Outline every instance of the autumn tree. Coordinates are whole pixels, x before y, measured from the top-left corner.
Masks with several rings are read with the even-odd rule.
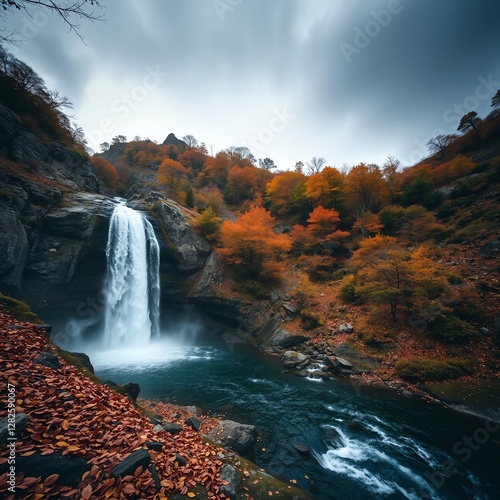
[[[177,156],[176,160],[180,162],[187,170],[197,174],[202,171],[206,161],[207,161],[207,156],[201,152],[195,149],[191,148],[185,151]]]
[[[381,222],[378,214],[374,214],[370,211],[366,211],[362,216],[356,218],[356,220],[352,228],[353,232],[359,231],[363,236],[371,236],[379,233],[384,226]]]
[[[362,216],[367,211],[377,212],[381,203],[387,196],[387,188],[380,168],[376,165],[369,165],[362,163],[350,169],[346,177],[346,188],[351,206],[357,218]]]
[[[228,181],[224,191],[224,198],[227,203],[237,205],[246,200],[250,200],[254,198],[254,189],[256,186],[258,173],[256,168],[252,166],[246,166],[242,168],[235,165],[228,171]]]
[[[220,189],[224,189],[228,180],[228,172],[232,165],[231,160],[228,154],[224,152],[220,152],[214,157],[208,157],[201,173],[197,176],[197,180],[201,186],[211,183],[217,185]]]
[[[94,155],[91,159],[91,163],[92,163],[97,173],[107,187],[114,191],[117,188],[119,180],[119,175],[115,167],[110,163],[102,158]]]
[[[294,250],[301,252],[310,252],[313,250],[321,250],[325,253],[330,253],[332,249],[339,245],[341,241],[349,235],[349,232],[338,230],[338,225],[340,221],[339,214],[336,210],[328,209],[318,205],[309,215],[307,221],[308,225],[305,227],[299,224],[293,227],[291,235],[294,242]]]
[[[328,208],[339,208],[344,199],[344,176],[335,168],[327,166],[322,171],[310,175],[306,182],[306,197],[311,199],[314,205],[321,205]]]
[[[463,116],[460,121],[459,126],[458,124],[457,130],[464,133],[472,129],[477,131],[477,127],[481,121],[476,111],[471,111]]]
[[[305,200],[305,183],[306,177],[301,173],[293,171],[285,171],[276,175],[266,186],[266,197],[271,206],[271,210],[275,213],[282,214],[291,213],[298,210],[302,205]]]
[[[171,195],[178,195],[183,186],[183,180],[186,176],[186,169],[181,163],[167,158],[160,164],[158,172],[158,182],[161,184],[166,185],[169,190]]]
[[[226,257],[230,263],[238,267],[238,271],[245,275],[255,277],[277,278],[284,268],[281,262],[284,253],[289,252],[291,245],[291,240],[288,235],[275,233],[273,229],[275,221],[268,211],[261,207],[253,206],[249,211],[238,216],[234,222],[226,220],[222,224],[220,230],[220,239],[222,246],[220,253]]]
[[[398,320],[400,306],[405,306],[408,317],[417,317],[432,321],[442,314],[446,308],[442,300],[442,296],[448,287],[446,279],[448,274],[443,267],[429,258],[425,247],[418,247],[411,251],[398,244],[394,237],[378,235],[361,241],[358,248],[353,254],[351,262],[355,269],[356,282],[355,292],[374,304],[388,305],[391,319],[395,324]]]

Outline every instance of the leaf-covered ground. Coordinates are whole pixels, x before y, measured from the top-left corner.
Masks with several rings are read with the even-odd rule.
[[[29,421],[26,428],[16,441],[16,456],[25,457],[36,454],[50,455],[56,452],[66,455],[74,455],[84,458],[92,467],[83,477],[79,487],[61,486],[59,474],[55,473],[44,480],[20,473],[16,477],[16,497],[7,490],[7,472],[0,476],[0,496],[8,500],[21,497],[30,499],[61,498],[84,499],[167,498],[175,492],[194,498],[198,495],[191,489],[203,487],[211,499],[225,497],[219,492],[222,482],[218,474],[223,463],[217,454],[219,449],[203,442],[200,434],[184,424],[181,433],[173,436],[163,431],[155,435],[151,421],[131,404],[129,399],[106,386],[94,383],[73,366],[60,359],[61,367],[57,370],[33,363],[41,352],[52,349],[43,333],[38,333],[35,326],[28,323],[19,323],[6,313],[0,312],[0,343],[1,347],[0,370],[0,394],[6,399],[0,406],[0,419],[7,417],[7,384],[12,384],[16,389],[16,413],[27,413]],[[157,493],[151,472],[140,467],[133,474],[120,478],[111,477],[112,468],[137,449],[144,448],[146,441],[162,442],[162,451],[148,451],[159,476],[161,488]],[[178,414],[170,421],[182,423],[188,414],[172,407],[161,409],[164,414]],[[7,464],[8,450],[2,446],[0,457],[0,465]],[[206,430],[214,424],[213,420],[200,417]],[[185,465],[179,465],[177,454],[185,458]]]

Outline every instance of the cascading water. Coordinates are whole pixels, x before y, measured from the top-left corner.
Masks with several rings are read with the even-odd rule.
[[[116,206],[111,218],[106,251],[107,259],[107,275],[105,287],[106,304],[105,313],[104,339],[107,347],[128,347],[136,345],[143,345],[159,334],[159,305],[160,291],[159,268],[159,246],[152,226],[141,213],[121,204]]]

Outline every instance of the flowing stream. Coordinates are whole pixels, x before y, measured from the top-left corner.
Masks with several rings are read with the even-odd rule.
[[[283,372],[283,366],[279,361],[245,348],[233,350],[220,342],[223,326],[211,338],[202,334],[210,334],[213,328],[208,322],[195,320],[196,310],[188,315],[175,317],[168,325],[163,325],[161,339],[139,348],[112,352],[89,353],[98,376],[121,383],[132,381],[140,384],[142,397],[200,406],[211,413],[224,415],[235,420],[256,425],[261,433],[256,449],[255,461],[269,472],[288,481],[293,479],[316,499],[410,498],[481,499],[498,498],[500,483],[498,476],[499,441],[494,432],[494,425],[418,399],[409,399],[388,390],[357,386],[344,379],[314,381]],[[294,451],[293,443],[308,446],[312,452],[307,458]]]

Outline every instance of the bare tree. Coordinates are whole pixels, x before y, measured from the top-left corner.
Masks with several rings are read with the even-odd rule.
[[[310,162],[307,163],[308,171],[309,175],[320,172],[326,162],[326,159],[322,157],[313,157]]]
[[[19,11],[24,11],[31,17],[34,8],[42,8],[55,13],[59,16],[68,27],[69,31],[73,31],[84,43],[84,39],[80,32],[80,25],[75,22],[75,18],[90,21],[104,21],[104,15],[95,13],[94,7],[101,9],[103,8],[103,0],[72,0],[68,1],[60,0],[0,0],[0,18],[3,22],[13,13]],[[0,43],[18,44],[21,40],[17,38],[18,34],[16,31],[8,32],[4,27],[0,27]]]
[[[453,134],[448,135],[440,134],[435,137],[430,139],[427,144],[429,149],[432,154],[440,153],[444,162],[446,156],[445,153],[445,149],[456,140],[457,136]]]
[[[56,91],[49,90],[45,99],[46,101],[53,110],[65,108],[73,109],[73,105],[66,96],[63,95]]]
[[[196,138],[192,135],[187,135],[183,137],[182,138],[182,139],[186,144],[188,148],[188,149],[192,149],[198,146],[198,142]]]

